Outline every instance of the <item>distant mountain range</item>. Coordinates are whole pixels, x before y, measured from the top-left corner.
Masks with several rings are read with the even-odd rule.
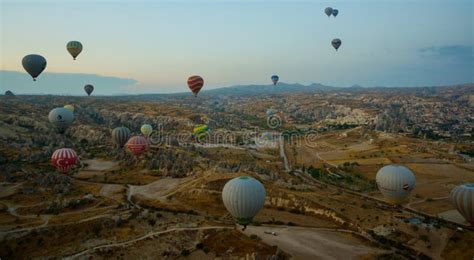
[[[307,92],[312,93],[320,91],[330,91],[341,90],[341,88],[337,87],[328,86],[316,83],[308,85],[304,85],[296,83],[294,84],[283,83],[279,83],[275,85],[240,85],[220,88],[208,90],[203,90],[199,95],[247,95],[270,94],[299,93]]]

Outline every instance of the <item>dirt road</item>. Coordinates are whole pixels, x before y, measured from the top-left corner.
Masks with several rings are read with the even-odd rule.
[[[366,245],[359,239],[348,234],[325,228],[285,227],[274,227],[250,226],[243,232],[248,235],[256,234],[266,243],[270,245],[275,245],[279,247],[284,251],[289,253],[296,259],[355,259],[362,256],[375,253],[382,253],[383,251],[377,248]],[[276,232],[276,236],[270,234],[266,234],[265,231],[270,232]]]

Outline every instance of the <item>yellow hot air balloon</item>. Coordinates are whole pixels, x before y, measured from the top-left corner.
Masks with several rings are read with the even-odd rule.
[[[71,112],[75,112],[73,111],[75,110],[73,105],[70,105],[68,104],[63,107],[71,111]]]
[[[145,125],[142,125],[141,129],[140,129],[142,133],[145,137],[149,137],[152,134],[153,130],[152,126],[148,124],[143,124]]]
[[[82,51],[83,47],[81,43],[77,41],[70,41],[69,43],[68,41],[66,48],[67,46],[67,51],[70,53],[74,60],[76,60],[76,58]]]

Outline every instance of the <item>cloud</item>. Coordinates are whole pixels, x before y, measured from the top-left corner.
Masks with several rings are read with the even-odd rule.
[[[473,46],[463,45],[447,45],[445,46],[433,46],[425,48],[419,49],[419,51],[422,55],[422,57],[427,58],[431,58],[438,59],[442,61],[449,61],[459,63],[473,63],[474,61]]]
[[[95,86],[94,93],[96,95],[108,95],[129,93],[129,87],[139,83],[133,79],[97,75],[95,74],[67,73],[57,73],[47,72],[40,75],[36,81],[32,81],[31,77],[25,72],[21,72],[0,70],[0,89],[2,93],[9,89],[16,94],[43,94],[66,95],[85,95],[83,87],[87,84],[91,84]]]

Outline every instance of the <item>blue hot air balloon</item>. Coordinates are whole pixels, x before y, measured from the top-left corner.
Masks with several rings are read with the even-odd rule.
[[[275,75],[273,75],[272,74],[271,79],[274,85],[276,85],[279,79],[279,76]]]
[[[332,10],[332,14],[335,18],[338,14],[338,10],[337,9],[334,9]]]

